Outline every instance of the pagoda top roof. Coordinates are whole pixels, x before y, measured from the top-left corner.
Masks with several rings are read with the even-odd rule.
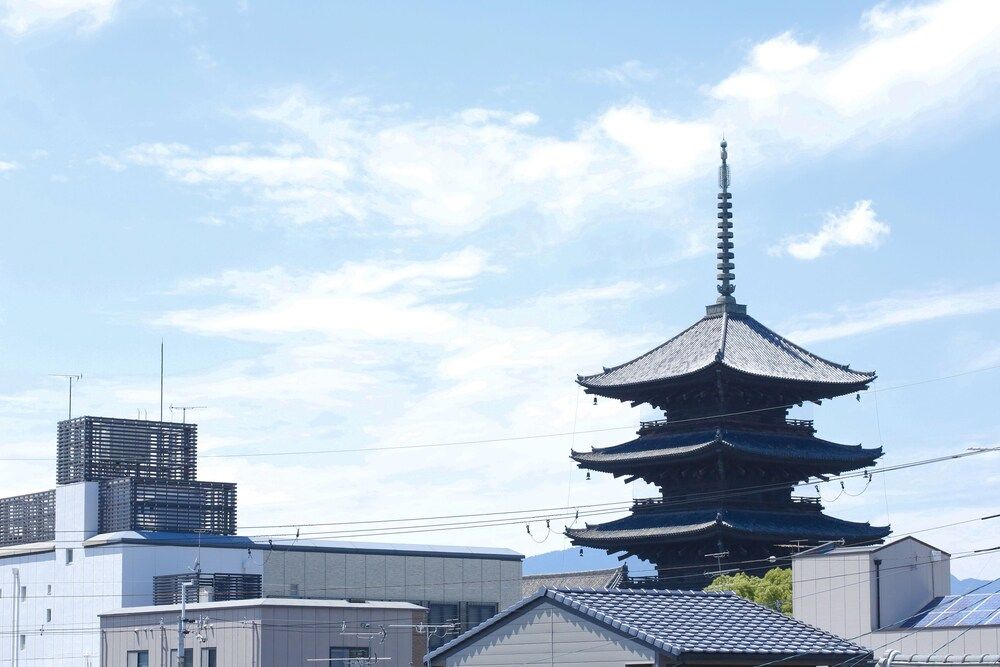
[[[705,317],[658,347],[628,362],[593,375],[579,376],[577,381],[591,393],[601,393],[602,389],[617,389],[664,382],[689,377],[716,365],[754,376],[796,382],[838,385],[847,390],[867,384],[875,378],[875,372],[857,371],[815,355],[771,330],[746,313],[744,308],[715,308],[710,306]]]
[[[705,509],[699,510],[654,512],[650,511],[638,512],[619,519],[578,529],[567,528],[566,535],[576,543],[593,546],[606,543],[620,544],[624,541],[668,541],[683,540],[719,530],[756,537],[760,539],[802,539],[819,541],[843,538],[851,543],[876,542],[889,534],[891,528],[842,520],[816,512],[727,509]]]

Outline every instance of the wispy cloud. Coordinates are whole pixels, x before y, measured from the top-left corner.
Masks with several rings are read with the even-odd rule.
[[[6,161],[0,160],[0,173],[7,172],[15,170],[19,168],[19,164],[15,162],[11,161]]]
[[[808,315],[787,325],[788,337],[795,342],[804,344],[864,334],[890,328],[947,318],[988,312],[1000,309],[1000,283],[975,289],[947,291],[940,290],[881,299],[857,306],[843,307],[837,313]]]
[[[295,224],[325,222],[361,224],[371,230],[459,234],[532,216],[554,230],[573,230],[611,210],[663,214],[672,201],[682,200],[680,189],[711,169],[721,128],[727,129],[734,158],[745,170],[806,155],[810,158],[846,146],[857,147],[906,135],[936,119],[951,118],[968,108],[990,108],[983,100],[997,93],[987,82],[1000,68],[1000,3],[971,0],[944,0],[917,8],[879,9],[865,15],[854,39],[832,49],[785,32],[751,47],[745,63],[720,81],[707,85],[703,114],[683,116],[636,99],[594,112],[569,135],[547,132],[531,110],[466,109],[434,117],[413,117],[408,108],[373,104],[366,99],[321,100],[301,89],[279,93],[273,102],[247,112],[249,116],[284,134],[301,152],[281,155],[274,147],[204,148],[156,142],[135,147],[119,158],[125,162],[160,169],[167,177],[214,192],[221,186],[240,192],[278,221]],[[621,82],[651,75],[638,62],[629,62],[602,75]],[[832,248],[845,233],[823,234],[796,249],[802,256]]]
[[[584,71],[581,76],[585,80],[603,83],[611,83],[619,85],[629,85],[636,82],[648,82],[658,77],[659,73],[655,68],[645,66],[641,61],[632,59],[612,67],[597,68]]]
[[[772,255],[785,253],[801,260],[813,260],[827,254],[833,249],[841,247],[856,247],[877,248],[890,233],[890,226],[877,218],[870,199],[857,202],[849,211],[827,214],[825,222],[819,231],[809,234],[798,235],[786,238],[777,246],[771,249]]]
[[[67,24],[75,25],[78,29],[87,31],[96,30],[113,19],[119,0],[3,0],[0,4],[0,27],[12,35],[21,36],[34,31]]]

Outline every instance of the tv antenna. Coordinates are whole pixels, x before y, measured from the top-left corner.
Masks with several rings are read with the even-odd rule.
[[[175,410],[180,410],[182,413],[182,423],[186,423],[186,412],[189,410],[205,409],[207,406],[200,405],[188,406],[175,406],[171,404],[169,407],[171,411],[171,415]]]
[[[79,381],[83,378],[82,374],[49,374],[50,376],[63,378],[68,380],[69,384],[68,414],[68,418],[72,419],[72,403],[73,385],[74,381]]]

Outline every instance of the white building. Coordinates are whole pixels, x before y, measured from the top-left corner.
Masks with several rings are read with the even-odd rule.
[[[943,663],[1000,664],[1000,594],[978,593],[950,596],[950,554],[912,537],[906,537],[888,544],[860,547],[809,550],[793,557],[793,607],[795,618],[871,648],[879,656],[892,657],[894,664],[921,665]]]
[[[59,475],[60,485],[52,492],[0,500],[0,665],[62,667],[100,665],[102,641],[99,615],[112,610],[178,603],[181,580],[193,581],[189,602],[275,598],[344,599],[407,602],[428,609],[430,624],[453,626],[430,639],[433,647],[520,599],[522,556],[512,550],[303,540],[279,541],[255,540],[235,534],[235,484],[196,481],[193,426],[134,420],[111,420],[87,417],[60,423]],[[63,434],[72,432],[77,438],[64,447]],[[165,442],[163,431],[174,430],[174,442]]]

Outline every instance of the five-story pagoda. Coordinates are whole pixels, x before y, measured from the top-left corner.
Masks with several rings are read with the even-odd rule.
[[[824,514],[819,499],[793,497],[794,485],[805,480],[873,466],[883,450],[844,445],[816,438],[812,422],[787,418],[790,407],[865,390],[876,374],[827,361],[788,341],[749,316],[735,300],[730,183],[726,142],[722,142],[718,212],[718,299],[698,322],[658,347],[629,362],[577,380],[588,393],[638,404],[646,403],[664,411],[666,419],[641,423],[637,438],[616,446],[571,454],[580,467],[654,484],[662,490],[659,498],[636,500],[629,517],[566,531],[574,544],[637,556],[656,564],[661,585],[670,588],[702,586],[716,567],[758,571],[769,557],[785,555],[798,546],[843,539],[847,545],[879,542],[891,529],[837,519]]]

